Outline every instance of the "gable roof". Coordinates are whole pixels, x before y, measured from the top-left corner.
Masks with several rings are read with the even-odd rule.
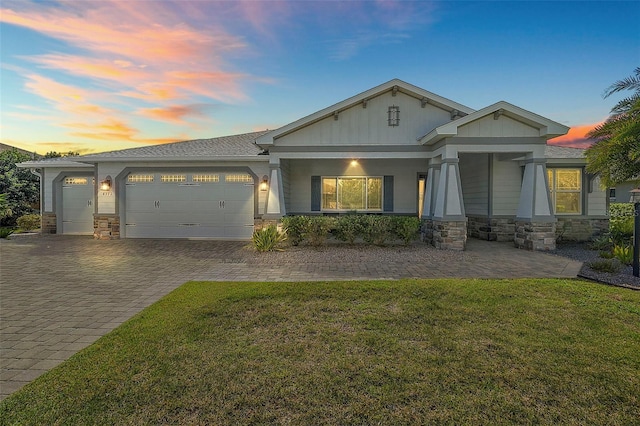
[[[570,128],[554,121],[516,106],[504,101],[499,102],[481,109],[451,122],[438,127],[422,137],[418,138],[418,141],[424,144],[432,144],[444,138],[456,136],[460,127],[471,122],[492,114],[498,116],[503,115],[538,129],[541,137],[548,139],[566,134]]]
[[[475,111],[473,109],[398,79],[394,79],[328,107],[279,128],[266,133],[257,139],[256,143],[261,146],[268,146],[273,145],[275,139],[321,120],[335,114],[350,108],[359,103],[381,95],[389,91],[395,90],[451,112],[456,111],[461,115],[466,115]]]

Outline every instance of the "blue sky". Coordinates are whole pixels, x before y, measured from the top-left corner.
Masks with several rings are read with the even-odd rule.
[[[231,134],[278,127],[396,77],[477,110],[502,99],[572,127],[571,133],[557,142],[581,146],[584,132],[605,119],[617,98],[602,99],[602,93],[612,82],[629,76],[640,63],[640,2],[594,1],[487,1],[477,2],[455,1],[318,1],[253,1],[249,2],[136,0],[132,1],[3,1],[0,7],[1,65],[1,94],[0,139],[4,143],[40,153],[71,150],[86,153]]]

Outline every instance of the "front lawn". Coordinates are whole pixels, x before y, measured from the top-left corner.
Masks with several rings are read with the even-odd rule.
[[[433,423],[468,424],[634,424],[640,419],[640,292],[571,280],[404,280],[347,282],[276,283],[189,282],[103,338],[0,403],[2,424],[410,424]]]

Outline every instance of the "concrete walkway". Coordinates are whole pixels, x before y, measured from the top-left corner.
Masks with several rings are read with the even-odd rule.
[[[457,277],[496,278],[541,277],[576,277],[582,263],[547,254],[527,252],[513,248],[511,244],[470,240],[466,252],[439,251],[421,244],[408,249],[388,248],[397,251],[402,250],[401,260],[386,261],[377,248],[375,259],[365,260],[366,250],[354,248],[352,254],[337,261],[329,256],[331,248],[326,248],[324,252],[309,248],[293,252],[258,254],[249,249],[246,242],[163,240],[130,240],[96,241],[89,237],[53,236],[14,237],[10,240],[0,240],[0,400],[48,370],[56,366],[185,282],[191,280],[244,281],[296,281]]]

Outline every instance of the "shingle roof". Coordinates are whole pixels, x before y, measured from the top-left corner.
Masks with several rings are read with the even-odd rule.
[[[580,148],[565,147],[561,146],[553,145],[547,145],[545,149],[545,156],[548,158],[557,158],[580,159],[585,159],[585,150]]]
[[[215,157],[253,157],[262,153],[262,149],[255,145],[255,139],[268,131],[263,131],[206,139],[192,140],[159,145],[154,145],[108,152],[93,154],[89,154],[77,158],[81,161],[92,160],[116,159],[133,158],[151,158],[174,157],[188,158]]]

